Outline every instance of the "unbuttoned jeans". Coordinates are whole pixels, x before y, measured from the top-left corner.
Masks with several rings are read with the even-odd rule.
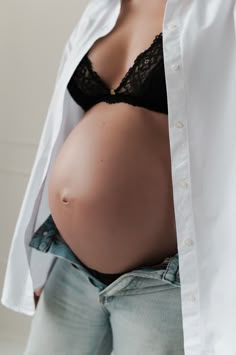
[[[161,268],[141,267],[125,273],[109,285],[105,285],[94,276],[77,260],[73,263],[67,258],[59,256],[52,269],[38,303],[36,312],[33,318],[26,348],[24,355],[108,355],[112,354],[117,355],[184,355],[181,303],[181,290],[178,269],[178,253],[169,259],[168,264]]]

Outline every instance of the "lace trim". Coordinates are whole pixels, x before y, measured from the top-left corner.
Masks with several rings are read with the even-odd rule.
[[[120,89],[124,84],[135,69],[136,66],[143,57],[150,51],[151,51],[156,43],[162,41],[162,32],[161,32],[155,36],[150,46],[140,53],[139,53],[135,59],[133,64],[128,70],[124,77],[122,79],[120,83],[117,88],[113,89],[115,93],[116,92],[120,90]],[[110,92],[112,89],[107,86],[96,70],[94,70],[93,65],[93,64],[90,59],[87,52],[84,57],[84,59],[85,59],[89,69],[92,74],[103,86],[106,90]]]
[[[110,89],[99,75],[93,68],[93,65],[88,56],[88,51],[84,56],[76,68],[67,86],[72,98],[86,110],[87,110],[97,102],[104,101],[111,103],[114,102],[120,102],[124,100],[128,103],[133,103],[139,106],[145,105],[145,107],[167,113],[167,99],[165,81],[165,75],[162,44],[162,31],[155,36],[149,47],[137,55],[132,66],[129,69],[116,89]],[[159,101],[157,101],[156,97],[159,97]]]

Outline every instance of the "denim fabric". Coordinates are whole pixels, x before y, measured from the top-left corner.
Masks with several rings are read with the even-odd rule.
[[[108,286],[102,283],[81,266],[77,269],[67,260],[61,257],[57,258],[46,283],[38,303],[35,315],[33,319],[24,355],[111,355],[142,355],[184,355],[181,300],[181,288],[173,283],[178,259],[174,256],[165,270],[139,269],[123,274]]]
[[[51,215],[49,216],[33,235],[29,245],[30,246],[42,252],[46,253],[48,252],[66,260],[70,261],[75,268],[81,268],[87,273],[95,277],[107,285],[125,273],[113,274],[106,274],[98,272],[88,267],[84,264],[77,257],[66,243],[60,234],[55,224]],[[161,277],[165,280],[175,285],[180,286],[179,268],[178,259],[178,252],[173,257],[167,257],[162,263],[154,265],[148,266],[140,267],[134,270],[162,270],[162,274]]]
[[[50,215],[34,234],[30,242],[30,246],[44,252],[54,253],[57,257],[39,300],[35,315],[32,321],[30,332],[24,355],[69,355],[140,355],[167,355],[171,354],[184,355],[181,300],[181,290],[179,276],[178,253],[165,259],[163,263],[155,265],[140,267],[124,273],[117,277],[107,285],[92,273],[75,255],[62,238],[55,225]]]

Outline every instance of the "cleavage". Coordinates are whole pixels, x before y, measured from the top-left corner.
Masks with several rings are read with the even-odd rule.
[[[87,53],[86,52],[85,58],[92,74],[97,78],[104,87],[110,91],[113,90],[119,90],[129,77],[135,69],[137,63],[138,64],[142,59],[142,57],[148,53],[158,41],[162,40],[162,32],[158,32],[154,37],[150,44],[142,51],[138,53],[133,62],[133,63],[128,69],[124,75],[119,81],[117,85],[114,85],[108,84],[106,79],[101,76],[96,69],[95,61],[91,58],[91,47]],[[111,62],[107,60],[104,66],[107,67],[107,63]]]

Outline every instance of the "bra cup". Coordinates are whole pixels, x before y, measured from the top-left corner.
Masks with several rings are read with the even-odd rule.
[[[133,64],[125,75],[116,89],[112,90],[108,87],[96,71],[95,71],[87,53],[82,59],[75,70],[67,86],[69,92],[73,99],[86,111],[95,105],[100,102],[114,103],[119,102],[124,102],[136,106],[144,107],[159,112],[168,113],[167,102],[167,97],[162,44],[162,31],[154,39],[151,45],[137,56]]]

